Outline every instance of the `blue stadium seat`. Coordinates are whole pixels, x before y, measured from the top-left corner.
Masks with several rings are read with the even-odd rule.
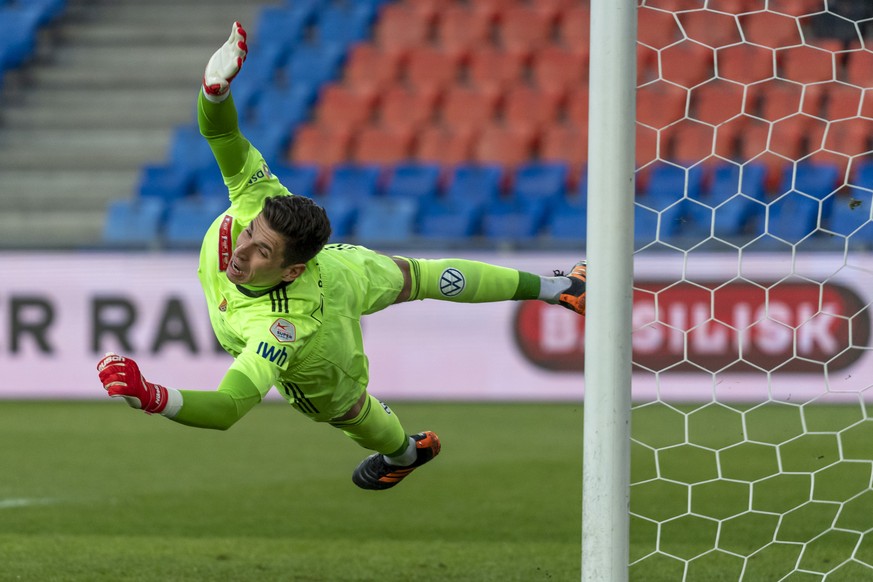
[[[553,239],[576,242],[583,242],[587,235],[587,201],[585,196],[562,197],[552,208],[547,220],[546,231]]]
[[[375,7],[367,2],[350,3],[333,5],[328,5],[319,12],[316,19],[317,35],[323,41],[329,41],[341,43],[346,46],[356,42],[363,41],[371,36],[371,27],[375,14]]]
[[[313,22],[314,13],[310,8],[294,9],[284,6],[267,6],[260,9],[253,37],[259,45],[269,45],[278,47],[279,52],[287,52],[303,39],[305,28]]]
[[[324,208],[330,220],[332,231],[331,241],[338,242],[351,234],[358,215],[360,202],[352,197],[342,196],[325,196],[316,198],[316,202]]]
[[[197,197],[189,197],[184,199],[173,201],[170,205],[167,217],[164,235],[168,246],[176,248],[187,248],[199,246],[206,232],[215,219],[229,207],[228,199]]]
[[[827,230],[836,234],[849,237],[852,242],[859,242],[868,243],[873,242],[873,221],[871,221],[871,213],[873,213],[873,192],[864,189],[849,187],[836,195],[827,224]]]
[[[399,163],[389,170],[385,190],[386,196],[390,198],[405,198],[422,199],[436,196],[439,191],[441,175],[441,167],[437,164],[415,162]]]
[[[381,173],[381,167],[373,165],[348,163],[335,166],[329,173],[328,182],[325,191],[326,196],[332,198],[349,198],[359,202],[377,195]]]
[[[227,201],[229,197],[229,191],[220,172],[217,168],[205,168],[196,172],[194,176],[194,193],[205,198],[219,198]]]
[[[175,126],[169,143],[168,162],[184,173],[192,177],[195,172],[206,167],[214,167],[217,172],[218,167],[213,154],[205,138],[201,135],[197,123]]]
[[[710,185],[701,200],[714,209],[714,234],[719,238],[740,236],[753,225],[761,223],[766,209],[764,202],[766,194],[765,189],[767,170],[763,164],[748,163],[741,166],[733,163],[723,163],[713,168]]]
[[[175,166],[160,164],[147,164],[141,167],[135,190],[139,198],[155,198],[168,202],[188,196],[191,192],[193,184],[191,175],[187,174]],[[213,171],[218,172],[217,166]]]
[[[691,198],[699,198],[702,191],[704,177],[704,172],[701,165],[686,168],[662,162],[654,164],[651,167],[645,193],[649,195],[654,195],[664,200],[670,199],[675,200],[684,196]]]
[[[326,41],[319,43],[308,42],[296,45],[292,51],[285,69],[285,77],[290,83],[305,83],[318,88],[328,81],[335,80],[338,76],[347,48],[341,43],[333,41]]]
[[[485,205],[482,220],[482,233],[488,238],[495,240],[509,240],[530,239],[538,235],[542,227],[546,209],[545,201],[509,197],[491,201]]]
[[[815,162],[806,160],[799,162],[794,166],[790,164],[784,169],[780,192],[787,192],[792,189],[822,201],[836,190],[840,176],[840,169],[834,164]]]
[[[161,198],[154,197],[150,198],[135,198],[131,200],[115,200],[109,204],[103,230],[103,241],[118,246],[145,247],[159,243],[160,230],[165,210],[165,201]]]
[[[257,104],[264,91],[279,84],[279,77],[278,73],[286,63],[289,51],[276,45],[262,43],[257,46],[250,48],[244,67],[238,77],[234,79],[232,93],[234,102],[241,117],[247,116]]]
[[[371,200],[361,205],[354,232],[358,241],[365,244],[384,242],[405,242],[413,236],[418,207],[418,201],[412,198],[388,198],[380,197]]]
[[[561,162],[529,162],[519,166],[514,173],[511,194],[522,199],[539,200],[550,206],[566,195],[569,172],[569,165]]]
[[[0,39],[0,70],[18,68],[36,52],[36,39],[37,31],[41,24],[43,13],[38,7],[34,8],[16,5],[0,8],[0,26],[4,32]]]
[[[660,222],[658,212],[635,203],[634,210],[634,243],[637,248],[644,246],[656,240],[663,242],[671,239],[675,233],[676,223],[671,221]]]
[[[289,135],[293,133],[297,126],[308,119],[310,115],[310,109],[315,99],[316,93],[316,87],[304,83],[297,83],[289,89],[285,89],[275,86],[269,86],[263,89],[252,106],[251,125],[259,127],[274,127],[279,131]]]
[[[499,165],[469,163],[457,165],[449,174],[447,187],[445,193],[446,199],[467,202],[478,205],[483,205],[499,198],[502,190],[504,177],[504,168]]]
[[[769,210],[766,227],[766,233],[791,244],[797,243],[811,234],[818,228],[818,223],[821,201],[814,199],[795,190],[791,190],[780,196],[768,204]]]
[[[309,164],[288,164],[280,163],[269,167],[278,180],[293,194],[312,198],[316,196],[318,192],[318,182],[320,174],[320,169],[318,166]]]
[[[285,151],[290,140],[290,134],[280,126],[267,123],[263,124],[258,124],[240,123],[240,129],[243,134],[260,153],[261,153],[268,165],[274,165],[284,158]]]
[[[459,200],[450,200],[440,197],[422,199],[420,208],[418,234],[423,238],[444,240],[468,238],[477,234],[481,218],[481,206]]]

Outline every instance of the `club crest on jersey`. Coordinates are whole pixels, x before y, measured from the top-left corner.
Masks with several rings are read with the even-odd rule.
[[[261,168],[251,176],[247,184],[247,185],[251,185],[263,179],[270,179],[272,176],[272,174],[266,163]]]
[[[283,318],[279,318],[271,325],[270,330],[272,334],[279,342],[286,343],[294,342],[296,339],[296,328],[292,323]]]
[[[441,274],[439,283],[440,291],[444,296],[451,297],[455,296],[461,293],[465,286],[465,279],[463,275],[459,270],[452,268],[448,268]]]
[[[223,298],[218,307],[219,312],[226,312],[227,310],[227,302],[226,298]]]

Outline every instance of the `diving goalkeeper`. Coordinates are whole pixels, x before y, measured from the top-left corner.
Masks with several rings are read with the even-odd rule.
[[[247,58],[246,34],[240,23],[234,23],[230,38],[209,60],[198,97],[198,121],[201,133],[209,143],[229,191],[230,206],[208,229],[200,251],[198,275],[205,294],[211,324],[222,347],[235,358],[215,391],[171,389],[146,380],[133,359],[110,353],[98,363],[99,378],[110,397],[122,397],[133,407],[194,427],[226,430],[262,400],[273,387],[301,414],[339,429],[366,450],[374,451],[353,472],[353,482],[363,489],[380,490],[392,487],[440,452],[440,441],[434,432],[407,433],[395,413],[368,392],[368,360],[363,347],[360,317],[404,301],[430,299],[468,303],[540,299],[585,314],[585,264],[580,261],[568,276],[543,277],[503,267],[461,259],[427,260],[383,255],[363,247],[347,244],[326,244],[332,231],[326,212],[309,198],[292,195],[270,172],[261,154],[240,132],[229,86]]]

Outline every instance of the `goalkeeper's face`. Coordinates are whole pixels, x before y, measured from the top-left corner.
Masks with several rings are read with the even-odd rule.
[[[285,239],[281,234],[271,228],[261,213],[238,237],[236,245],[226,271],[227,278],[234,284],[262,287],[269,287],[284,281],[293,281],[304,271],[305,264],[282,265],[285,261]]]

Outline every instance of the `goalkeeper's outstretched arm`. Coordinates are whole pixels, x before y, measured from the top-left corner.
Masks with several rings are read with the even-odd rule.
[[[247,55],[246,34],[240,22],[234,22],[231,33],[227,41],[212,55],[207,64],[198,98],[197,116],[200,132],[207,140],[219,165],[222,175],[228,177],[236,175],[243,168],[251,145],[239,130],[237,112],[231,96],[230,84],[239,73]]]
[[[246,375],[236,370],[229,370],[216,391],[177,390],[147,381],[142,375],[136,361],[110,352],[97,365],[100,380],[110,397],[122,397],[132,408],[140,409],[149,414],[161,414],[176,422],[194,427],[226,430],[262,400],[261,393]]]

